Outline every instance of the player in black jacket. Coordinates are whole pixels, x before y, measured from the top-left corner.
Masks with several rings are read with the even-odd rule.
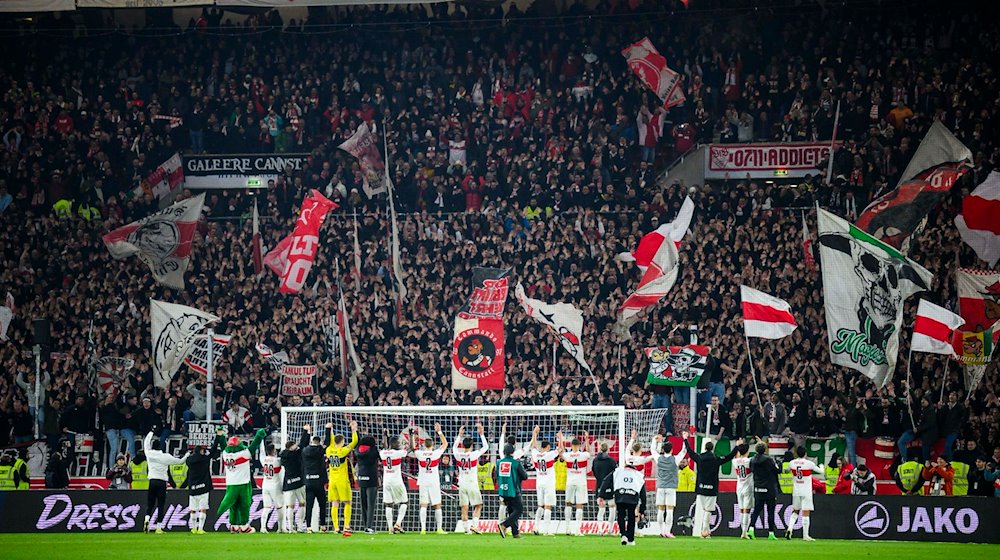
[[[780,469],[774,459],[768,455],[768,449],[766,444],[761,442],[755,446],[756,455],[751,459],[750,468],[753,476],[754,494],[754,507],[751,517],[748,538],[755,539],[754,530],[757,519],[761,517],[762,512],[773,512],[776,504],[776,498],[780,491],[779,477]],[[776,539],[772,520],[768,539]],[[769,527],[770,514],[763,516],[765,530]]]
[[[326,523],[327,499],[326,485],[328,477],[325,451],[330,442],[332,434],[332,423],[327,423],[325,440],[317,436],[311,437],[311,441],[302,451],[302,460],[305,483],[306,505],[305,514],[309,532],[314,532],[311,522],[312,518],[312,509],[315,502],[319,505],[319,527],[324,533],[327,529]],[[304,432],[311,432],[308,424],[303,427]]]
[[[302,451],[309,443],[309,434],[308,430],[303,430],[299,442],[288,441],[280,454],[281,466],[285,473],[282,485],[283,498],[285,510],[284,521],[286,525],[285,530],[291,532],[297,530],[304,530],[305,524],[304,520],[305,496],[302,458]],[[298,514],[294,516],[296,503],[298,507]]]
[[[378,475],[380,455],[375,438],[369,434],[360,438],[359,445],[355,451],[357,479],[361,494],[362,512],[364,531],[369,534],[375,534],[374,518],[377,505]]]
[[[189,504],[191,532],[195,534],[205,534],[204,527],[207,515],[210,493],[213,488],[211,468],[212,461],[218,458],[224,443],[225,431],[219,428],[215,441],[211,448],[204,446],[196,446],[194,452],[186,460],[188,471],[184,484],[189,489]]]
[[[697,464],[696,483],[696,522],[694,528],[694,534],[698,534],[699,530],[702,538],[707,538],[711,536],[711,516],[715,511],[718,492],[720,467],[731,460],[736,454],[736,449],[744,443],[742,437],[736,441],[733,451],[723,457],[719,457],[714,454],[714,444],[711,440],[704,443],[705,453],[698,454],[691,445],[689,439],[689,433],[685,431],[682,435],[690,458]]]

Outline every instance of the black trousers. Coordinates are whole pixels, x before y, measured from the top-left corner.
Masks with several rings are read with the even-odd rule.
[[[772,494],[767,494],[755,493],[754,500],[754,507],[751,514],[750,523],[751,528],[755,527],[758,519],[762,517],[764,520],[763,529],[774,531],[773,520],[769,520],[771,516],[769,512],[773,512],[776,505],[776,497]]]
[[[368,487],[360,487],[360,493],[363,523],[364,530],[371,529],[375,529],[374,517],[377,506],[377,487],[372,486]]]
[[[307,527],[311,527],[312,511],[314,501],[318,503],[319,509],[319,527],[323,528],[327,526],[327,493],[323,482],[308,482],[305,484],[306,494],[306,499],[305,520]]]
[[[500,524],[511,529],[512,535],[519,535],[519,528],[518,524],[520,517],[523,512],[523,505],[521,497],[517,496],[518,497],[503,497],[503,502],[507,509],[508,515]]]
[[[631,542],[635,540],[636,516],[636,509],[638,504],[622,503],[616,502],[617,519],[621,535]]]
[[[154,510],[158,511],[161,518],[160,521],[162,525],[163,520],[162,518],[165,512],[165,506],[167,483],[161,480],[150,479],[147,491],[147,501],[146,516],[151,518]]]

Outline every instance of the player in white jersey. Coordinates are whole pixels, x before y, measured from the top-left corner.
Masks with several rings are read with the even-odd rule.
[[[637,439],[638,434],[636,430],[633,430],[625,452],[624,462],[628,465],[638,466],[642,466],[654,459],[651,455],[642,455],[642,445]]]
[[[460,531],[464,528],[465,532],[479,533],[478,525],[483,502],[478,480],[478,466],[480,457],[489,451],[489,446],[484,432],[484,428],[481,422],[477,422],[476,427],[481,441],[482,447],[476,450],[472,450],[473,441],[472,437],[463,437],[464,431],[464,426],[460,427],[455,444],[452,451],[458,473],[459,498],[461,509],[461,522]],[[472,523],[469,525],[469,506],[473,507]]]
[[[732,461],[733,471],[736,477],[736,485],[737,503],[740,510],[741,539],[749,539],[748,533],[750,525],[750,513],[754,506],[753,479],[750,465],[749,444],[744,444],[737,447],[736,454]]]
[[[801,511],[803,536],[803,540],[808,541],[815,540],[809,535],[810,523],[810,515],[813,510],[813,476],[822,476],[822,469],[810,460],[805,458],[806,451],[804,447],[800,446],[796,448],[796,458],[789,462],[789,466],[793,481],[792,498],[792,512],[785,535],[786,539],[792,539],[793,529]]]
[[[581,531],[584,508],[589,500],[587,481],[587,474],[591,468],[591,453],[583,448],[588,446],[590,438],[589,433],[585,431],[583,440],[575,437],[571,442],[571,450],[563,453],[563,458],[566,462],[567,472],[564,509],[564,513],[567,524],[567,534],[578,536],[582,535]],[[571,513],[575,505],[575,521],[571,522]]]
[[[386,430],[387,448],[379,451],[383,472],[382,486],[387,524],[391,533],[403,533],[402,525],[407,507],[407,493],[402,476],[402,461],[409,454],[408,450],[403,448],[401,441],[396,437],[389,438]],[[393,509],[395,504],[398,508],[394,524]]]
[[[676,504],[676,495],[679,482],[679,465],[686,455],[686,450],[682,444],[677,454],[673,454],[673,447],[670,441],[664,442],[662,436],[658,434],[654,437],[654,442],[650,449],[654,466],[653,473],[656,478],[656,492],[657,522],[661,537],[673,538],[672,529]]]
[[[556,460],[560,456],[563,446],[563,439],[562,432],[557,432],[557,447],[553,450],[550,442],[544,439],[539,442],[538,437],[540,429],[536,424],[533,430],[532,440],[529,446],[531,450],[531,459],[535,472],[537,503],[535,518],[534,534],[554,535],[554,529],[551,522],[552,510],[556,503],[555,478],[555,471],[554,467]]]
[[[278,532],[284,532],[284,504],[282,488],[284,474],[281,465],[281,460],[277,454],[277,449],[273,443],[269,443],[260,451],[259,460],[262,466],[263,479],[262,490],[262,496],[263,508],[261,518],[261,533],[268,533],[267,525],[272,508],[277,510],[277,524]]]
[[[418,449],[417,437],[412,437],[413,449],[412,455],[417,459],[419,469],[417,479],[419,494],[420,510],[419,514],[421,534],[426,534],[427,509],[430,504],[434,509],[435,520],[438,534],[445,534],[443,527],[443,516],[441,506],[441,490],[439,474],[439,467],[440,459],[447,450],[448,444],[439,423],[434,423],[434,429],[440,440],[440,446],[435,449],[433,438],[429,437],[423,442],[423,449]]]
[[[516,449],[511,456],[515,460],[520,461],[527,454],[527,448],[518,448],[515,436],[507,436],[507,424],[505,421],[502,426],[500,440],[498,446],[498,450],[502,450],[507,443]],[[502,522],[507,516],[507,509],[505,504],[501,499],[498,509],[498,522]]]

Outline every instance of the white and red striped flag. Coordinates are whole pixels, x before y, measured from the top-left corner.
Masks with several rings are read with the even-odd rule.
[[[790,311],[790,306],[786,301],[741,284],[741,294],[745,333],[746,337],[754,337],[770,339],[782,338],[791,334],[797,327],[797,323]]]
[[[620,253],[617,258],[624,262],[635,262],[644,274],[659,249],[665,239],[671,239],[678,248],[691,223],[694,211],[694,203],[690,197],[686,197],[675,219],[671,222],[662,224],[655,230],[642,237],[637,248],[633,251]]]
[[[962,213],[955,217],[955,224],[966,244],[973,248],[980,259],[989,263],[992,268],[1000,259],[1000,210],[1000,172],[993,171],[972,193],[964,198]]]
[[[252,218],[252,256],[254,268],[254,272],[257,276],[262,273],[263,268],[261,236],[260,232],[258,207],[256,200],[254,202]]]
[[[962,317],[946,309],[925,300],[920,299],[911,342],[911,350],[921,352],[956,356],[953,344],[953,336],[956,329],[965,323]]]

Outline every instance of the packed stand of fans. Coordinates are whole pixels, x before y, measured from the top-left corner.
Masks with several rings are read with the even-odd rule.
[[[697,324],[715,359],[709,376],[727,435],[830,435],[848,432],[897,438],[910,426],[899,361],[895,381],[879,393],[859,374],[829,365],[820,276],[803,262],[801,216],[815,201],[853,219],[876,193],[895,183],[932,119],[940,119],[976,154],[975,169],[931,217],[911,256],[935,274],[933,292],[940,303],[955,308],[954,263],[975,264],[951,223],[962,195],[989,173],[997,159],[997,83],[989,62],[997,53],[995,20],[974,13],[939,20],[929,11],[866,7],[860,14],[760,10],[671,14],[653,3],[607,2],[592,14],[574,5],[563,18],[485,10],[456,16],[365,8],[338,12],[336,33],[290,25],[283,31],[275,13],[238,23],[213,17],[169,36],[116,34],[56,40],[43,34],[21,38],[1,63],[0,289],[11,291],[18,305],[8,340],[0,345],[0,446],[32,440],[34,416],[53,447],[70,434],[117,434],[129,443],[151,430],[165,438],[206,415],[204,379],[183,367],[167,391],[152,387],[148,304],[151,297],[191,305],[223,317],[216,330],[234,337],[217,361],[215,409],[234,430],[276,429],[282,404],[276,372],[254,351],[257,341],[288,352],[292,362],[321,365],[318,394],[303,404],[622,404],[631,408],[650,406],[642,347],[683,340],[666,335],[677,325]],[[287,172],[264,192],[210,191],[185,290],[177,292],[156,285],[141,262],[112,260],[99,235],[152,212],[158,202],[128,195],[153,168],[178,151],[217,153],[311,153],[306,169]],[[567,355],[552,367],[550,337],[510,302],[507,311],[508,391],[465,393],[450,390],[450,344],[454,314],[469,292],[470,270],[476,266],[509,266],[533,298],[574,303],[585,312],[584,346],[601,387],[598,391]],[[830,140],[838,99],[842,107],[832,185],[817,174],[793,188],[738,180],[691,186],[657,180],[664,164],[696,142]],[[967,400],[958,366],[930,357],[913,362],[912,408],[920,421],[935,423],[923,436],[988,451],[1000,444],[996,367]],[[618,304],[640,277],[634,266],[613,257],[676,213],[689,189],[697,204],[695,222],[681,249],[681,275],[671,294],[622,343],[610,332]],[[278,296],[273,274],[253,275],[248,216],[255,195],[261,207],[269,248],[290,231],[300,201],[309,188],[318,188],[342,206],[328,218],[308,289],[300,296]],[[410,296],[397,310],[391,290],[384,199],[366,200],[357,163],[336,148],[364,119],[389,137],[389,162],[402,212],[403,263]],[[801,326],[789,339],[756,346],[764,410],[758,408],[743,347],[737,290],[742,282],[789,300]],[[647,34],[684,77],[687,104],[665,113],[625,66],[619,49]],[[335,309],[338,264],[364,372],[352,396],[322,327]],[[132,356],[136,373],[121,395],[100,398],[86,367],[91,356]],[[43,361],[44,410],[35,411],[31,318],[51,319],[54,356]],[[359,221],[362,269],[355,278],[352,217]],[[53,203],[72,199],[72,216],[56,216]],[[946,393],[956,406],[936,404],[946,371]],[[91,323],[95,351],[87,350]]]

